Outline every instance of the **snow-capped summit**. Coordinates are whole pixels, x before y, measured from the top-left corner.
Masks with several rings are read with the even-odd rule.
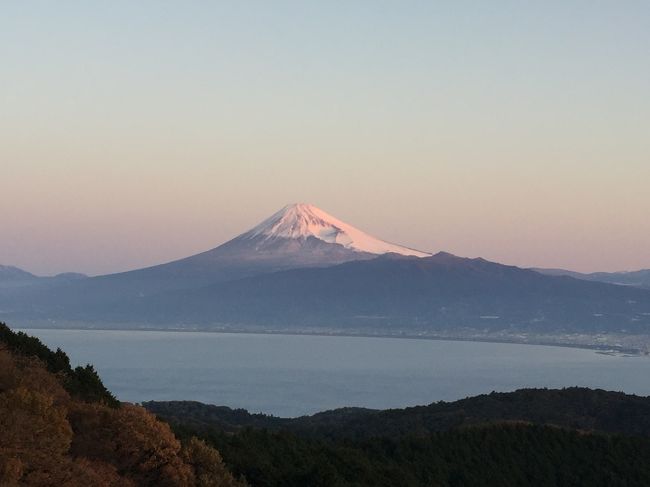
[[[337,219],[316,207],[308,204],[293,204],[287,206],[250,230],[218,246],[200,253],[166,263],[146,268],[84,280],[84,294],[87,304],[93,299],[109,302],[125,298],[132,299],[172,290],[196,288],[281,271],[319,267],[327,267],[354,261],[371,260],[382,254],[393,253],[416,257],[428,257],[430,254],[380,240],[365,233]]]
[[[313,237],[327,243],[338,244],[349,250],[374,254],[396,253],[402,255],[422,257],[430,256],[431,254],[391,243],[375,238],[336,218],[313,205],[302,203],[288,205],[240,237],[244,238],[268,240],[283,239],[305,239]]]

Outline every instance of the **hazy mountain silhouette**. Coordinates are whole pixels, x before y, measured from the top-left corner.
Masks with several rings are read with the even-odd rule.
[[[605,272],[583,273],[562,269],[534,268],[534,270],[547,275],[565,275],[585,280],[603,282],[612,284],[632,286],[650,289],[650,269],[644,269],[636,271],[616,272]]]
[[[130,317],[152,323],[255,325],[272,329],[304,329],[310,327],[418,331],[467,327],[485,330],[535,330],[549,332],[579,331],[593,333],[605,331],[650,332],[650,291],[581,280],[563,276],[547,276],[534,271],[477,259],[460,258],[447,253],[439,253],[426,259],[389,254],[370,260],[350,262],[325,268],[307,268],[266,274],[208,286],[200,289],[169,292],[130,303],[123,308],[106,311],[111,319],[124,320]]]

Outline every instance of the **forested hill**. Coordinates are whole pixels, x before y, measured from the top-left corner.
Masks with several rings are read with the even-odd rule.
[[[274,487],[494,487],[516,486],[537,487],[647,487],[650,483],[650,441],[646,438],[590,434],[553,427],[511,423],[457,429],[416,437],[378,438],[330,441],[303,438],[283,431],[274,432],[247,428],[236,434],[176,429],[178,435],[197,434],[220,451],[228,468],[236,474],[244,474],[251,486]]]
[[[508,393],[493,393],[448,403],[441,402],[419,407],[381,411],[346,408],[293,419],[279,418],[191,402],[150,402],[143,405],[169,421],[179,436],[198,436],[220,450],[227,465],[234,473],[243,475],[254,486],[435,486],[634,486],[650,486],[650,398],[582,388],[570,388],[561,390],[529,389]]]
[[[218,452],[197,438],[188,437],[182,444],[167,425],[141,407],[117,401],[104,386],[92,366],[72,368],[66,354],[62,350],[51,351],[36,338],[11,330],[0,322],[0,486],[124,487],[143,486],[187,487],[194,486],[235,487],[244,484],[235,480],[225,467]]]
[[[377,436],[394,437],[405,435],[424,435],[456,428],[496,422],[511,422],[515,421],[589,431],[644,436],[650,436],[650,397],[643,397],[616,392],[574,387],[562,389],[523,389],[508,393],[492,393],[468,398],[453,402],[439,402],[428,405],[402,409],[376,410],[357,408],[344,408],[291,419],[249,413],[242,409],[234,410],[226,407],[209,405],[191,401],[147,402],[143,404],[147,409],[168,420],[199,428],[208,427],[230,432],[235,432],[246,427],[290,431],[301,436],[324,439],[347,438],[359,439]]]

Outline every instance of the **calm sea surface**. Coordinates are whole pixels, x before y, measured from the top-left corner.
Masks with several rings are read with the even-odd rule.
[[[122,400],[136,402],[151,400],[194,400],[283,416],[296,416],[344,406],[360,406],[374,408],[402,407],[444,400],[452,400],[492,391],[509,391],[523,387],[589,386],[650,396],[650,360],[646,357],[607,356],[589,350],[542,346],[406,339],[205,333],[185,332],[54,330],[24,330],[43,339],[48,346],[61,348],[67,352],[74,364],[94,364],[108,388]]]

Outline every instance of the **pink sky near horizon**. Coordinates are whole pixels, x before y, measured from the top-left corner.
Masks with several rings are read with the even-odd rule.
[[[255,2],[117,2],[108,5],[80,2],[44,3],[37,9],[19,1],[0,6],[0,199],[0,264],[14,265],[41,275],[70,271],[99,274],[128,270],[180,258],[214,247],[247,230],[288,203],[307,202],[378,238],[425,251],[443,251],[527,267],[557,267],[586,272],[650,269],[650,33],[650,6],[640,3],[621,8],[613,4],[574,1],[524,5],[514,2],[440,4],[416,1],[402,5],[378,2]]]

